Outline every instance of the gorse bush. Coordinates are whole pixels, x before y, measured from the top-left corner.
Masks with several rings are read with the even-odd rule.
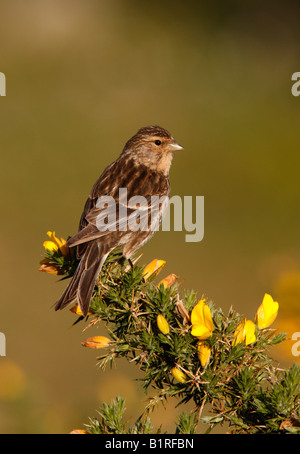
[[[76,303],[70,310],[79,316],[75,323],[84,321],[94,328],[100,322],[105,322],[108,336],[96,336],[86,339],[82,346],[101,350],[97,363],[102,369],[121,358],[125,358],[139,367],[142,372],[140,380],[146,392],[150,387],[156,393],[145,402],[145,410],[136,423],[131,426],[124,422],[125,400],[119,396],[109,404],[104,403],[97,418],[90,419],[85,431],[89,433],[156,433],[151,424],[149,414],[159,403],[175,396],[179,406],[193,401],[193,411],[181,413],[176,423],[176,433],[196,433],[198,423],[207,424],[207,433],[217,425],[226,423],[232,433],[273,433],[300,432],[300,369],[296,364],[288,370],[279,369],[270,356],[270,347],[284,341],[285,335],[269,328],[278,313],[278,303],[266,293],[253,321],[247,320],[232,308],[225,314],[210,301],[197,298],[194,292],[182,292],[175,275],[170,275],[155,285],[156,277],[164,265],[165,261],[155,260],[144,269],[136,259],[132,265],[125,260],[120,252],[116,251],[108,257],[95,286],[89,313],[85,318]],[[45,242],[46,256],[42,262],[40,270],[67,277],[72,276],[77,265],[77,260],[73,251],[67,248],[64,241],[56,238],[55,233],[49,232],[50,241]],[[204,408],[209,410],[209,416],[203,416]]]

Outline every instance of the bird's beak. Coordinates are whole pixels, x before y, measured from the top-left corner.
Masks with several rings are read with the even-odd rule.
[[[183,150],[183,147],[178,144],[175,142],[168,145],[168,151],[172,151],[170,152],[176,151]]]

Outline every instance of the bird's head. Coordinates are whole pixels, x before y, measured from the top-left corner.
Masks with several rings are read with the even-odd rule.
[[[181,150],[184,148],[178,144],[170,133],[164,128],[157,126],[149,126],[139,129],[138,131],[126,144],[122,153],[127,153],[131,155],[137,163],[148,166],[155,170],[160,171],[164,173],[168,173],[171,163],[174,151]]]

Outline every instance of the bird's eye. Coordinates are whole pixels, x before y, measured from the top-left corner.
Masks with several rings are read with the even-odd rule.
[[[155,140],[155,144],[158,146],[161,145],[161,141],[159,140]]]

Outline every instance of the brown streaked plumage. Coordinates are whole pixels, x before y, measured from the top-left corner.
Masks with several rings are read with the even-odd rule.
[[[127,217],[123,218],[118,209],[124,207],[123,200],[119,200],[119,188],[127,188],[127,201],[136,196],[143,196],[147,200],[149,209],[145,211],[145,220],[150,227],[151,205],[151,196],[169,196],[170,189],[169,180],[169,171],[173,155],[173,151],[182,149],[167,130],[158,126],[149,126],[140,129],[126,144],[119,158],[107,167],[96,182],[87,200],[80,220],[78,233],[68,240],[67,245],[71,247],[77,247],[77,256],[80,260],[79,264],[71,281],[55,306],[55,310],[62,309],[77,299],[78,303],[83,314],[87,314],[97,278],[108,254],[118,246],[122,246],[124,256],[129,259],[133,252],[152,236],[155,231],[149,229],[133,231],[130,229],[122,230],[122,221],[128,220],[128,216],[134,213],[136,208],[126,204]],[[104,213],[103,209],[97,202],[100,196],[112,196],[117,206],[117,216],[114,226],[116,230],[100,230],[98,221]],[[162,202],[154,220],[158,227],[167,208],[167,204]]]

